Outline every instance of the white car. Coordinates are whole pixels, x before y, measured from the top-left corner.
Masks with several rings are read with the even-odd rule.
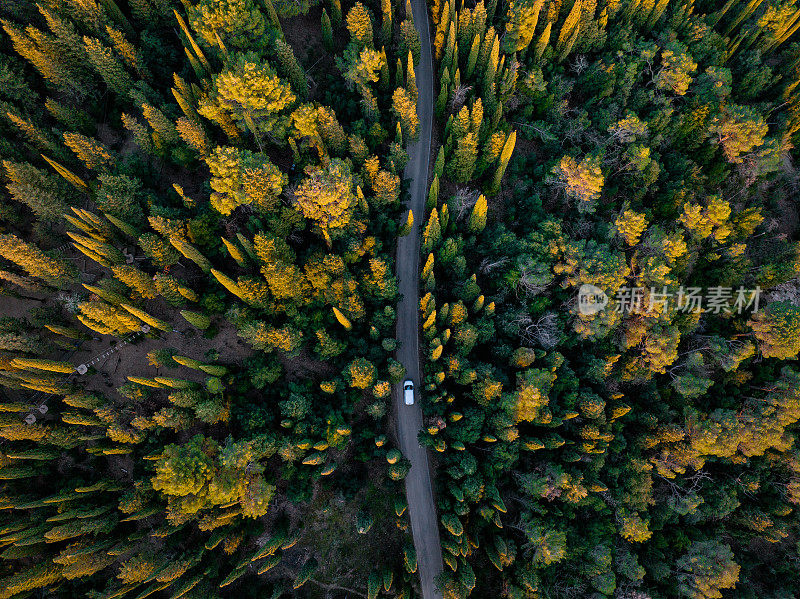
[[[414,384],[410,379],[406,379],[403,384],[404,396],[404,401],[406,405],[414,405]]]

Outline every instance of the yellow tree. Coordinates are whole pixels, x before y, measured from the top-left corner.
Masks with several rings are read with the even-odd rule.
[[[510,0],[508,7],[508,22],[506,26],[506,34],[503,40],[504,50],[508,55],[524,50],[531,43],[537,24],[540,11],[545,0]]]
[[[347,28],[350,33],[352,39],[357,42],[359,46],[372,48],[373,44],[373,26],[369,12],[362,3],[358,2],[349,11],[346,18]]]
[[[552,172],[558,177],[558,183],[565,191],[568,197],[577,201],[579,213],[593,213],[595,209],[595,201],[599,199],[604,182],[604,177],[601,169],[599,160],[593,157],[585,157],[579,162],[571,156],[564,156]]]
[[[509,135],[502,147],[499,158],[500,158],[500,162],[497,168],[487,191],[490,195],[495,193],[499,190],[501,182],[513,152],[516,142],[516,131],[512,131]]]
[[[418,138],[419,119],[417,113],[415,104],[405,88],[398,88],[394,91],[393,98],[393,109],[400,123],[403,133],[408,139],[415,140]]]
[[[221,109],[243,128],[248,127],[255,129],[254,134],[264,133],[272,139],[281,140],[285,138],[290,119],[286,113],[297,99],[289,84],[281,80],[275,73],[272,67],[252,52],[239,55],[227,65],[226,69],[213,77],[213,87],[209,96],[201,101],[197,112],[212,120],[216,120],[216,110]]]
[[[768,126],[763,117],[754,109],[750,107],[733,105],[726,107],[722,115],[714,118],[711,124],[710,130],[714,140],[722,147],[726,157],[731,163],[741,163],[744,159],[740,156],[749,152],[764,143],[764,138],[768,130]]]
[[[200,41],[210,48],[216,47],[220,38],[225,45],[238,49],[245,49],[261,46],[267,37],[267,20],[259,8],[260,3],[256,0],[200,0],[195,3],[187,3],[189,22],[192,28],[198,35]]]
[[[339,159],[330,160],[327,168],[310,166],[306,168],[307,177],[303,180],[294,192],[294,200],[305,217],[315,222],[320,228],[329,246],[331,245],[331,232],[344,229],[349,225],[358,202],[353,190],[353,179],[347,163]]]
[[[90,170],[100,170],[112,165],[116,161],[105,145],[95,139],[76,133],[63,133],[65,143],[86,166]]]
[[[350,386],[359,389],[368,389],[374,382],[377,375],[377,371],[375,367],[370,361],[365,358],[357,358],[348,365],[343,374],[345,378]]]
[[[628,246],[633,246],[637,244],[647,226],[647,221],[645,215],[631,210],[626,210],[617,217],[614,225],[618,235],[623,239]]]
[[[765,358],[774,357],[782,360],[796,357],[800,351],[800,307],[785,301],[772,303],[764,310],[755,313],[748,323],[752,329],[759,342],[759,348]]]
[[[47,283],[56,287],[64,287],[77,280],[77,271],[72,265],[62,259],[50,256],[34,245],[26,242],[11,234],[0,235],[0,255],[21,267],[31,276],[39,278]]]
[[[222,214],[227,215],[240,205],[253,205],[263,212],[270,212],[277,208],[280,195],[289,178],[263,154],[219,145],[205,160],[211,172],[212,177],[210,182],[213,192],[211,196],[211,205]]]

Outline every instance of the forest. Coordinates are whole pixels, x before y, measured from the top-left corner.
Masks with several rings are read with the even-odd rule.
[[[795,163],[800,135],[800,7],[796,0],[433,0],[427,2],[433,63],[433,143],[424,213],[411,212],[407,165],[421,132],[421,39],[409,0],[3,0],[0,14],[0,597],[179,598],[424,599],[404,482],[412,465],[397,446],[396,391],[407,372],[398,359],[398,239],[420,232],[418,315],[422,377],[415,392],[424,417],[418,441],[429,451],[443,566],[437,580],[442,598],[789,599],[800,589],[800,454],[796,441],[800,416],[800,172]]]
[[[800,407],[800,305],[797,192],[798,86],[800,12],[793,2],[680,1],[510,0],[507,5],[439,2],[432,7],[440,90],[436,107],[441,132],[422,243],[421,313],[427,350],[425,443],[439,456],[437,505],[442,524],[445,597],[789,598],[798,596],[800,464],[796,438]],[[604,310],[585,309],[580,297],[587,288],[610,301]]]
[[[404,18],[406,7],[385,3],[377,15],[360,3],[353,6],[261,0],[135,1],[3,2],[0,66],[3,176],[0,321],[1,445],[0,545],[2,554],[0,596],[121,597],[320,597],[346,593],[410,597],[416,559],[408,528],[402,481],[409,466],[387,435],[388,394],[404,373],[393,357],[396,292],[392,251],[401,223],[405,142],[414,135],[413,26]]]

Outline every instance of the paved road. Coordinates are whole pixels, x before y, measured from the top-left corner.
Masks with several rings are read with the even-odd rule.
[[[403,297],[398,307],[397,338],[402,344],[396,355],[417,387],[417,402],[412,406],[405,406],[403,400],[402,385],[397,385],[394,393],[398,427],[398,438],[401,451],[410,461],[412,466],[405,482],[414,543],[416,549],[423,599],[442,599],[442,594],[435,587],[434,580],[442,571],[443,565],[437,518],[433,495],[427,450],[419,445],[417,438],[422,426],[422,416],[419,400],[422,383],[419,366],[419,270],[420,228],[427,196],[433,110],[433,72],[426,0],[411,0],[415,24],[420,36],[421,58],[415,73],[419,94],[417,110],[420,121],[420,140],[408,147],[409,159],[404,176],[411,180],[410,193],[414,224],[412,232],[399,239],[397,251],[397,274],[399,281],[399,290]]]

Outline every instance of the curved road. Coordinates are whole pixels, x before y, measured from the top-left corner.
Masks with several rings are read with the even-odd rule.
[[[409,160],[404,175],[410,180],[410,208],[413,212],[414,224],[411,233],[398,239],[396,268],[401,299],[398,307],[397,338],[401,344],[396,356],[406,369],[406,376],[415,382],[417,400],[413,406],[404,406],[402,384],[396,385],[394,396],[398,427],[398,440],[401,451],[411,462],[411,469],[405,480],[413,538],[416,551],[423,599],[442,599],[442,594],[435,587],[435,578],[442,572],[443,564],[436,512],[433,495],[427,450],[419,445],[418,436],[423,420],[419,402],[422,383],[419,365],[419,273],[420,225],[424,215],[424,206],[427,197],[433,111],[433,73],[427,7],[425,0],[411,0],[414,21],[421,42],[421,57],[415,73],[419,93],[417,107],[420,124],[419,140],[408,147]]]

